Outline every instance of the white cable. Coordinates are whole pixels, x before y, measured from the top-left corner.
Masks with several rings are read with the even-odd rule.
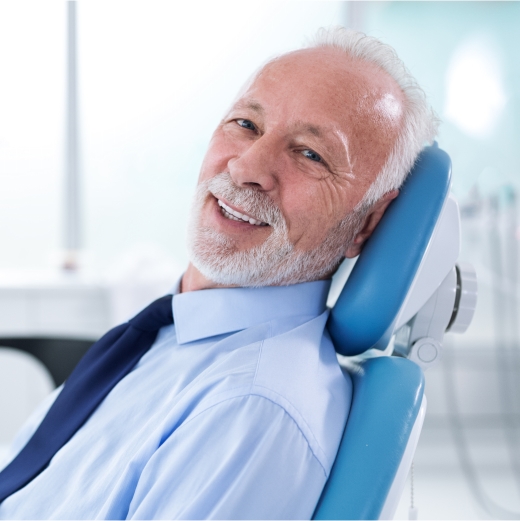
[[[418,510],[415,505],[414,496],[414,461],[412,461],[410,472],[410,490],[411,498],[409,511],[408,516],[408,520],[418,520]]]

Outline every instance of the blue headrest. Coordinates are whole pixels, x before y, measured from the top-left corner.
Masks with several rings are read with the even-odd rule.
[[[373,234],[364,247],[329,317],[328,329],[337,352],[347,356],[357,355],[373,347],[384,349],[390,339],[396,318],[413,281],[431,237],[449,190],[451,177],[451,162],[449,156],[435,145],[424,149],[400,191],[399,195],[389,206]]]

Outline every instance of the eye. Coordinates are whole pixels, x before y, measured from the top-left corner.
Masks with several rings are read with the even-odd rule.
[[[322,158],[318,154],[313,151],[309,149],[306,149],[302,151],[302,153],[303,155],[313,161],[318,162],[323,162]]]
[[[245,119],[237,119],[235,120],[238,125],[246,129],[256,131],[256,127],[252,121]]]

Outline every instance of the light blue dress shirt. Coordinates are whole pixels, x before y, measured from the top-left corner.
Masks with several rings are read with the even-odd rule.
[[[130,374],[120,381],[85,424],[54,457],[46,470],[0,505],[0,519],[239,519],[311,518],[333,463],[351,402],[351,379],[342,373],[325,326],[327,319],[326,301],[330,281],[319,281],[283,287],[216,289],[177,294],[173,298],[174,325],[162,328],[155,343]],[[55,391],[15,440],[11,458],[25,445],[60,390]]]

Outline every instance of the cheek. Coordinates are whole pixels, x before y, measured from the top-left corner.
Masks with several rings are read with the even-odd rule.
[[[218,147],[210,146],[207,151],[202,164],[199,177],[199,181],[203,181],[211,178],[219,173],[225,165],[224,157]]]
[[[347,212],[350,204],[349,197],[348,182],[339,183],[327,178],[319,181],[307,182],[302,182],[286,187],[282,194],[281,203],[289,230],[289,236],[293,244],[299,243],[303,249],[313,247],[322,242],[333,225],[341,220]]]
[[[210,143],[202,164],[199,179],[199,181],[206,180],[222,172],[227,171],[229,160],[234,157],[235,157],[238,152],[235,145],[234,145],[220,132],[214,135]]]

